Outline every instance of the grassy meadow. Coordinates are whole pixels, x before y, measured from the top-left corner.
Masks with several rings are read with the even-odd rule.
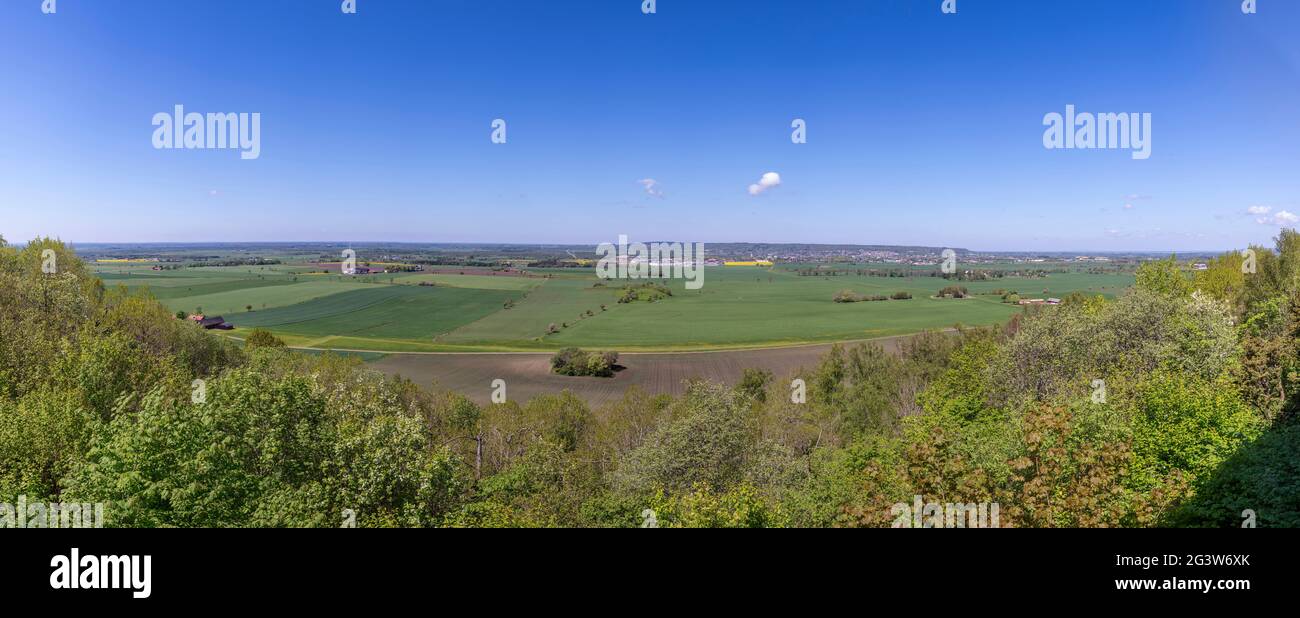
[[[321,272],[309,262],[271,265],[185,268],[155,271],[150,263],[115,263],[94,265],[106,285],[148,291],[171,310],[222,316],[237,327],[232,337],[255,327],[267,328],[295,346],[400,352],[407,351],[544,350],[573,346],[631,351],[721,349],[873,338],[962,325],[984,325],[1004,322],[1022,308],[1002,302],[994,290],[1017,291],[1022,298],[1061,297],[1075,291],[1113,296],[1132,283],[1132,274],[1096,274],[1077,269],[1035,277],[1008,276],[997,280],[959,283],[973,294],[965,299],[935,298],[939,289],[955,283],[918,268],[914,277],[800,275],[803,265],[706,268],[703,289],[687,291],[682,280],[660,281],[673,295],[657,302],[618,303],[625,281],[600,282],[589,269],[535,269],[524,276],[473,269],[451,269],[353,276]],[[831,300],[842,289],[866,296],[909,292],[913,299],[846,303]]]

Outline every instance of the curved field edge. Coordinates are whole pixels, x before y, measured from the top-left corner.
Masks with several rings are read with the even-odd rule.
[[[479,354],[488,353],[511,354],[549,354],[569,346],[554,345],[546,346],[476,345],[428,344],[403,340],[387,340],[342,336],[312,337],[279,332],[268,329],[286,343],[289,348],[301,351],[378,354]],[[856,338],[829,338],[813,340],[789,340],[727,345],[621,346],[614,350],[620,353],[639,354],[704,353],[714,352],[772,350],[836,344],[852,344],[908,337],[924,332],[950,332],[962,327],[979,325],[955,324],[951,326],[915,330],[901,329],[885,329],[878,335]],[[242,335],[224,335],[242,343]]]

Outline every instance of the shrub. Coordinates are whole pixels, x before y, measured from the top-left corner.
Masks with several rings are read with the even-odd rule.
[[[951,285],[953,286],[947,286],[940,290],[937,295],[938,297],[945,298],[949,297],[958,299],[967,297],[969,294],[968,290],[963,286]]]
[[[833,301],[837,303],[846,303],[857,302],[861,299],[859,295],[849,290],[842,290],[834,295]]]
[[[653,302],[672,296],[671,290],[667,286],[657,283],[647,282],[638,285],[630,286],[625,286],[617,302],[623,304],[640,301]]]
[[[266,330],[261,328],[257,328],[252,331],[245,340],[246,345],[250,348],[258,348],[262,347],[277,348],[282,348],[286,346],[285,342]]]
[[[551,360],[552,370],[559,375],[608,377],[612,376],[617,362],[617,353],[611,351],[599,352],[590,352],[571,347],[562,349],[555,354]]]
[[[880,295],[866,295],[858,294],[850,290],[842,290],[833,296],[833,301],[839,303],[849,303],[869,301],[886,301],[892,298],[903,298],[898,295],[902,294],[906,298],[911,298],[910,294],[903,292],[896,293],[892,296]]]

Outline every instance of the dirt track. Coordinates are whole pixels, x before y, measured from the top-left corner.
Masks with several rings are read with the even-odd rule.
[[[539,394],[559,392],[567,388],[595,407],[619,399],[628,388],[635,385],[652,394],[666,393],[679,394],[684,390],[683,381],[692,378],[706,378],[734,385],[746,368],[765,368],[779,378],[787,376],[800,367],[813,367],[830,348],[832,343],[805,346],[713,352],[654,353],[628,353],[620,355],[619,364],[626,368],[611,378],[571,377],[552,374],[549,367],[550,353],[493,353],[393,354],[369,364],[374,368],[389,374],[404,376],[425,387],[435,380],[441,386],[464,394],[479,403],[486,403],[490,400],[492,380],[499,378],[506,380],[508,398],[521,402]],[[903,336],[874,340],[888,351],[894,352]]]

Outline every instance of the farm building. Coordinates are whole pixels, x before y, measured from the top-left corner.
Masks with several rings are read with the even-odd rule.
[[[208,317],[201,314],[195,314],[188,317],[204,329],[211,329],[232,330],[234,326],[225,322],[222,316]]]

